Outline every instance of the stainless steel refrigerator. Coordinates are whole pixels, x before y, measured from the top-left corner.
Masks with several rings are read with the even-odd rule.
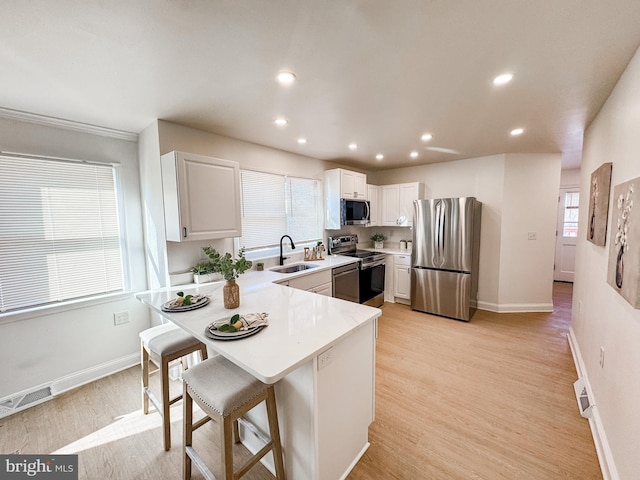
[[[481,214],[481,203],[472,197],[416,200],[414,204],[414,214],[411,280],[411,305],[412,309],[465,321],[469,321],[477,307],[478,274]]]

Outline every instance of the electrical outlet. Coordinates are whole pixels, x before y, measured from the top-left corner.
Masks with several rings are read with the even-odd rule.
[[[129,313],[128,311],[124,311],[122,312],[114,313],[114,325],[119,325],[124,324],[129,322]]]
[[[528,232],[528,240],[537,240],[537,232]]]
[[[333,347],[332,347],[318,355],[318,370],[320,370],[324,368],[331,363],[332,363],[333,359],[332,351]]]
[[[600,349],[600,356],[599,363],[602,369],[603,368],[604,368],[605,355],[605,351],[604,347],[601,346]]]

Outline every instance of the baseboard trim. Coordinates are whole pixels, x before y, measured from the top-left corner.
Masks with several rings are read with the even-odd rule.
[[[478,301],[478,309],[490,311],[496,313],[516,313],[539,312],[546,313],[553,312],[553,303],[525,304],[499,304],[481,301]]]
[[[44,384],[38,385],[2,398],[0,398],[0,418],[6,417],[23,410],[27,409],[55,398],[57,395],[121,371],[140,363],[140,357],[139,353],[135,353],[83,370],[79,371]]]
[[[583,379],[588,395],[593,401],[593,406],[591,410],[591,417],[588,419],[598,458],[604,480],[619,480],[619,476],[615,464],[613,457],[599,413],[597,401],[594,396],[589,382],[584,361],[572,327],[571,327],[567,336],[568,341],[576,369],[579,378]]]
[[[133,353],[126,356],[88,368],[54,380],[51,384],[52,393],[54,397],[57,395],[116,373],[140,363],[140,353]]]

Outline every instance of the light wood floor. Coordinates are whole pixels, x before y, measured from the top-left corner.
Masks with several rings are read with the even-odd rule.
[[[370,429],[371,446],[348,478],[352,480],[371,479],[598,479],[602,478],[587,420],[580,417],[572,387],[576,375],[566,337],[570,323],[571,285],[558,283],[554,287],[554,314],[494,314],[479,310],[469,324],[411,311],[406,305],[385,304],[380,322],[377,355],[376,419]],[[0,453],[79,453],[80,479],[181,479],[181,402],[172,408],[172,451],[163,451],[159,415],[141,415],[139,392],[139,368],[133,368],[62,395],[53,400],[0,420]],[[214,455],[217,450],[217,431],[211,422],[196,432],[195,445],[205,445]],[[246,478],[251,479],[272,478],[260,464]],[[236,457],[246,456],[243,446],[237,448]],[[206,462],[216,465],[212,457]]]

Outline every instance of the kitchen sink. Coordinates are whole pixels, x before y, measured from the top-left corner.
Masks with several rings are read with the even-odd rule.
[[[270,270],[277,273],[293,273],[310,269],[318,267],[317,265],[305,264],[296,264],[292,265],[289,265],[271,268]]]

